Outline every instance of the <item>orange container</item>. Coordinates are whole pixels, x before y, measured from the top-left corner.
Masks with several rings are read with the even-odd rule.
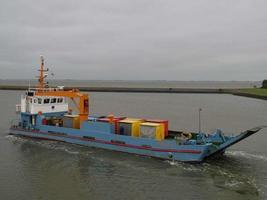
[[[156,123],[160,123],[164,125],[164,135],[165,137],[168,136],[168,120],[153,119],[147,119],[144,121],[149,122]]]

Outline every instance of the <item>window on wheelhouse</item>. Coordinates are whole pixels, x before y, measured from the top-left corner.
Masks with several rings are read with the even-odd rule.
[[[38,104],[42,104],[42,98],[38,98]]]
[[[58,98],[57,101],[57,103],[63,103],[63,98]]]
[[[52,98],[51,101],[51,103],[56,103],[57,102],[57,98]]]
[[[27,94],[25,95],[30,96],[34,96],[34,92],[30,91],[29,91],[25,93]]]
[[[44,104],[49,104],[50,103],[50,99],[49,98],[45,98],[44,100]]]

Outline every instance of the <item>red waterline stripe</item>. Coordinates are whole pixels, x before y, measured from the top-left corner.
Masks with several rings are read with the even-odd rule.
[[[34,130],[26,130],[18,128],[10,128],[12,129],[21,131],[26,132],[30,132],[47,135],[67,138],[93,142],[99,143],[125,147],[138,149],[154,151],[159,152],[165,152],[180,153],[184,153],[199,154],[202,152],[198,150],[190,150],[186,149],[182,150],[170,149],[164,149],[154,148],[142,146],[133,145],[129,144],[120,144],[112,142],[109,142],[104,140],[96,139],[82,138],[82,137],[66,135],[54,133],[48,133],[40,131]]]

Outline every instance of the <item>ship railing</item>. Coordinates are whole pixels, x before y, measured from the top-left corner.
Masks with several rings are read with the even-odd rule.
[[[34,88],[29,88],[29,91],[33,91],[46,92],[60,91],[64,90],[64,87],[62,86],[57,86],[59,87],[55,87],[43,88],[36,88],[38,87]]]

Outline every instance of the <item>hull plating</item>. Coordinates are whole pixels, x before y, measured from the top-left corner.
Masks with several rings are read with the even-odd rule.
[[[171,160],[189,162],[201,162],[208,154],[208,146],[204,145],[178,145],[172,141],[161,142],[151,141],[147,139],[140,140],[140,138],[135,138],[131,137],[112,134],[98,134],[100,133],[92,134],[94,133],[89,134],[85,132],[80,131],[80,134],[71,134],[63,133],[63,129],[61,132],[51,132],[31,130],[27,130],[16,128],[10,128],[10,134],[35,138],[43,139],[60,141],[74,144],[105,149],[139,155]]]

